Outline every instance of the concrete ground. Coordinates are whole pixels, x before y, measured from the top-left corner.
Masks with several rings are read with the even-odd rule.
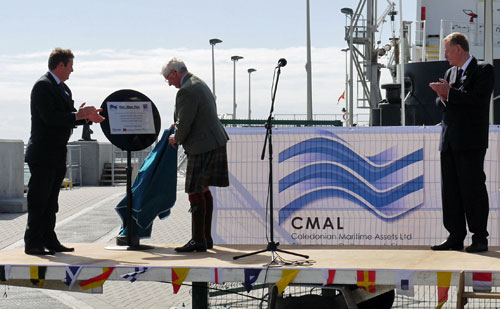
[[[183,286],[177,294],[173,294],[172,285],[168,283],[146,282],[107,281],[104,285],[103,294],[93,294],[4,286],[0,286],[0,308],[120,308],[124,307],[137,308],[175,308],[190,307],[191,301],[191,286]],[[75,187],[71,190],[61,190],[59,201],[60,210],[57,216],[57,222],[56,231],[61,243],[107,243],[114,244],[120,227],[121,221],[114,208],[125,195],[125,186],[113,187]],[[164,220],[156,220],[153,226],[153,233],[151,239],[141,240],[143,244],[153,243],[160,244],[183,244],[189,240],[191,235],[190,226],[189,203],[183,189],[184,178],[179,177],[177,200],[170,216]],[[24,246],[23,236],[27,218],[27,214],[10,214],[0,213],[0,229],[1,233],[0,250]]]

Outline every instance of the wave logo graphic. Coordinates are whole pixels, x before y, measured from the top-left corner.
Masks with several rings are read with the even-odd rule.
[[[324,199],[333,198],[342,199],[356,204],[367,209],[384,220],[393,220],[423,204],[423,146],[405,155],[397,157],[392,146],[375,155],[370,157],[363,156],[354,151],[347,142],[335,136],[335,140],[323,137],[312,138],[298,143],[281,152],[278,157],[280,165],[295,157],[300,156],[297,161],[300,166],[279,181],[279,194],[293,188],[301,194],[299,197],[295,197],[279,211],[279,224],[281,224],[295,212],[316,203],[315,208],[321,207],[325,210],[332,210],[332,204],[325,208],[323,203],[317,203]]]

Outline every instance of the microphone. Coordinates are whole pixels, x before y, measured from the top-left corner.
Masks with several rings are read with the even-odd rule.
[[[284,58],[280,58],[278,62],[277,68],[278,66],[278,68],[283,67],[287,65],[287,60]]]

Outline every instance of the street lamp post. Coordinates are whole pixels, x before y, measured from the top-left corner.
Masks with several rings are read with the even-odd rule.
[[[210,38],[209,42],[212,47],[212,75],[213,89],[212,89],[215,100],[216,100],[215,85],[215,78],[214,59],[214,46],[217,44],[222,42],[222,40],[215,38],[211,39]]]
[[[253,68],[249,68],[248,70],[249,76],[249,90],[248,107],[248,120],[251,120],[251,73],[256,71],[257,70]]]
[[[236,106],[237,108],[236,99],[236,62],[239,60],[244,58],[245,57],[234,55],[236,56],[232,56],[231,59],[233,62],[233,110],[232,119],[236,119]]]
[[[348,43],[349,48],[348,48],[350,55],[349,60],[350,58],[349,65],[349,76],[348,99],[348,106],[347,113],[348,111],[347,124],[348,127],[352,127],[353,123],[353,93],[354,95],[353,88],[353,60],[355,56],[353,46],[353,35],[354,31],[353,18],[352,20],[353,14],[353,10],[350,8],[342,8],[341,11],[346,17],[346,36],[345,38]],[[350,20],[348,23],[348,19]]]
[[[347,53],[349,52],[349,48],[344,48],[346,49],[341,49],[342,52],[345,52],[345,84],[344,97],[345,103],[346,105],[345,110],[348,111],[348,99],[351,94],[350,94],[348,86],[349,80],[349,75],[347,61]]]

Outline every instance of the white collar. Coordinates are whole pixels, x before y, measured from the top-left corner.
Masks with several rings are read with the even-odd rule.
[[[471,54],[468,59],[460,68],[461,69],[465,72],[465,71],[472,60],[472,59],[473,58]]]
[[[58,86],[61,82],[60,79],[51,71],[48,72],[54,77],[54,78]]]

